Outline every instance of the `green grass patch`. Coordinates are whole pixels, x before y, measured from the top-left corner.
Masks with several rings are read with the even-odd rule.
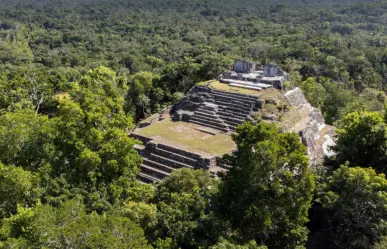
[[[191,152],[211,156],[220,156],[228,153],[236,147],[230,135],[218,132],[214,135],[198,130],[199,129],[206,129],[201,126],[192,123],[180,122],[174,122],[169,119],[167,119],[141,129],[135,131],[137,134],[151,138],[161,143],[167,144]]]
[[[258,96],[258,95],[261,91],[254,90],[237,87],[231,86],[225,83],[222,83],[216,80],[211,80],[209,81],[201,82],[196,85],[201,86],[209,85],[207,86],[209,87],[217,90],[235,93],[239,93],[243,94],[254,95]]]

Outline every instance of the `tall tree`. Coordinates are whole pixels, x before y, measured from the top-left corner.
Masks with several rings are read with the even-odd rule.
[[[57,120],[57,127],[61,132],[56,138],[55,143],[57,147],[56,159],[53,163],[53,169],[51,177],[59,180],[64,178],[70,185],[76,188],[85,188],[89,194],[86,199],[94,210],[101,210],[106,208],[106,203],[116,200],[119,196],[125,199],[130,188],[130,185],[137,184],[134,180],[138,171],[137,167],[142,160],[133,147],[136,141],[128,137],[129,130],[133,127],[132,118],[127,116],[123,108],[125,90],[116,79],[115,72],[103,66],[90,71],[82,78],[78,87],[74,87],[70,94],[58,98],[59,110]]]
[[[81,249],[96,248],[104,248],[108,249],[121,248],[152,248],[148,243],[141,228],[133,222],[130,219],[112,214],[99,215],[95,213],[87,214],[83,203],[78,198],[64,203],[58,208],[54,208],[48,205],[39,205],[35,208],[31,209],[25,209],[19,208],[18,214],[3,220],[0,229],[0,241],[3,240],[3,248],[43,248],[77,248]]]
[[[383,172],[385,171],[385,165],[387,161],[387,126],[381,113],[375,112],[360,111],[347,114],[339,123],[339,128],[337,131],[335,150],[337,154],[337,159],[340,164],[348,161],[354,165],[365,166],[363,167],[371,166],[375,167],[378,171]]]
[[[17,207],[32,207],[37,203],[40,196],[39,180],[38,175],[24,170],[20,167],[10,166],[6,166],[0,163],[0,219],[7,217],[17,212]]]
[[[227,159],[233,167],[228,173],[220,187],[220,209],[224,218],[229,221],[239,240],[246,242],[253,239],[272,248],[301,248],[305,243],[307,236],[307,230],[304,224],[308,221],[307,213],[310,206],[314,187],[314,178],[309,169],[309,163],[305,153],[305,148],[301,143],[298,136],[292,133],[279,133],[278,129],[273,125],[262,122],[255,125],[248,123],[239,126],[233,138],[237,145],[237,150]]]
[[[352,168],[343,165],[337,170],[333,174],[319,189],[319,197],[318,201],[322,206],[322,215],[323,219],[320,233],[322,238],[319,248],[342,248],[361,249],[373,248],[374,244],[380,241],[383,237],[387,235],[387,181],[384,174],[377,174],[373,169],[356,167]]]
[[[209,172],[201,170],[193,170],[185,168],[183,169],[175,170],[172,174],[161,182],[157,187],[155,195],[155,200],[158,205],[158,224],[157,235],[163,238],[171,237],[179,246],[186,248],[197,248],[209,242],[205,240],[217,240],[209,236],[210,232],[210,226],[205,228],[204,225],[211,217],[211,199],[217,191],[214,179],[211,179]]]

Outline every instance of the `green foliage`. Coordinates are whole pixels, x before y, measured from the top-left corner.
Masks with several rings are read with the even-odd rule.
[[[304,93],[309,103],[313,106],[319,108],[323,105],[326,97],[326,93],[324,88],[320,83],[316,82],[316,78],[308,78],[307,80],[300,83],[300,86]]]
[[[57,127],[61,132],[55,139],[57,151],[53,166],[51,178],[61,178],[65,177],[66,181],[75,187],[86,187],[90,194],[85,198],[93,210],[99,210],[107,208],[105,202],[117,201],[121,198],[128,198],[129,192],[135,178],[141,159],[133,147],[136,142],[127,136],[127,132],[133,127],[131,117],[127,116],[123,109],[124,97],[123,99],[124,90],[119,85],[115,78],[115,74],[109,69],[103,67],[90,71],[80,82],[80,87],[75,89],[70,96],[58,99],[59,109],[57,120]]]
[[[387,159],[386,155],[387,147],[387,126],[381,113],[364,111],[360,112],[355,112],[347,114],[339,123],[339,128],[337,131],[336,144],[333,149],[337,152],[337,158],[338,162],[350,161],[354,165],[359,165],[365,167],[372,166],[381,171],[385,171],[385,163]]]
[[[20,26],[19,24],[12,29],[4,30],[0,30],[0,60],[2,63],[7,62],[11,62],[17,64],[32,62],[34,58],[33,53],[30,48],[28,42],[27,32],[28,32],[24,26]]]
[[[142,228],[147,229],[152,229],[157,223],[157,206],[154,204],[148,204],[143,202],[139,202],[130,201],[123,203],[123,204],[120,211],[121,211],[123,216],[130,218],[130,219],[138,224],[140,224]]]
[[[155,200],[158,204],[158,228],[156,231],[161,238],[171,238],[180,245],[187,248],[198,248],[203,243],[208,243],[204,240],[212,239],[207,237],[209,232],[204,226],[211,217],[210,209],[211,205],[211,197],[218,191],[215,183],[208,172],[200,170],[193,170],[185,168],[183,169],[175,170],[172,174],[161,182],[157,187],[155,195]]]
[[[159,76],[150,72],[139,72],[130,76],[128,84],[129,88],[127,101],[128,99],[127,107],[128,111],[134,112],[136,118],[143,118],[152,111],[151,109],[151,105],[154,106],[162,101],[164,93],[162,89],[156,87],[152,93],[153,83],[159,79]],[[152,99],[151,99],[147,96],[152,96]]]
[[[382,238],[380,242],[376,243],[374,247],[372,248],[377,249],[383,249],[387,248],[387,238],[386,236]]]
[[[138,188],[140,184],[134,181],[141,159],[133,147],[136,142],[127,136],[128,132],[133,126],[131,117],[126,114],[123,107],[126,90],[121,81],[111,69],[101,67],[90,71],[80,80],[80,84],[75,84],[69,93],[55,95],[54,101],[58,107],[55,116],[51,118],[28,109],[6,114],[0,116],[0,147],[3,152],[0,156],[0,161],[7,165],[12,164],[20,166],[24,169],[38,173],[42,181],[41,184],[44,190],[42,195],[43,201],[58,205],[65,200],[78,194],[84,195],[87,206],[92,210],[106,210],[110,205],[127,199],[137,201],[142,199],[141,195],[148,191],[144,188]]]
[[[267,247],[265,246],[257,246],[256,242],[255,241],[251,241],[248,243],[244,245],[240,245],[234,244],[228,241],[223,239],[215,245],[212,246],[208,248],[211,249],[267,249]]]
[[[387,233],[387,225],[386,221],[387,209],[387,181],[384,174],[377,174],[372,168],[362,168],[358,167],[350,168],[346,166],[342,166],[336,170],[326,183],[322,186],[318,201],[322,205],[323,211],[323,217],[328,220],[322,230],[324,244],[330,248],[372,248],[375,243],[380,241]]]
[[[26,247],[21,246],[21,248],[110,248],[152,248],[147,242],[141,228],[129,219],[111,214],[103,215],[99,215],[95,213],[87,214],[83,205],[79,200],[76,199],[66,202],[57,209],[45,205],[41,205],[29,210],[23,209],[19,210],[18,214],[4,220],[1,227],[1,235],[6,237],[3,248],[10,248],[16,245],[26,245]]]
[[[136,142],[127,136],[135,122],[180,100],[185,92],[198,82],[212,79],[231,67],[233,60],[239,58],[253,59],[259,63],[275,63],[290,73],[290,81],[303,89],[308,100],[321,109],[328,124],[339,124],[336,150],[339,164],[349,159],[351,165],[372,166],[379,171],[385,171],[385,123],[379,114],[386,104],[387,58],[385,26],[387,6],[385,1],[308,1],[292,0],[288,5],[278,0],[176,1],[161,2],[156,0],[134,1],[66,1],[17,1],[5,0],[0,3],[0,163],[0,248],[147,248],[140,225],[155,248],[259,248],[251,239],[274,248],[302,248],[306,237],[306,214],[313,189],[313,180],[308,170],[303,148],[296,135],[279,134],[274,127],[246,125],[235,138],[239,148],[229,159],[236,165],[222,184],[220,196],[217,192],[217,182],[202,172],[177,172],[156,188],[138,183],[135,178],[141,159],[133,147]],[[384,225],[364,226],[375,234],[358,235],[351,225],[348,213],[337,217],[328,212],[328,217],[344,219],[341,235],[359,245],[376,243],[384,233],[372,238]],[[354,198],[365,205],[376,199],[368,192],[370,201],[364,195]],[[325,170],[317,182],[325,183],[329,172]],[[76,202],[67,200],[74,198],[82,199]],[[382,240],[376,247],[384,247]],[[117,240],[120,234],[126,239]],[[222,235],[228,240],[218,240]],[[324,210],[333,208],[327,204]]]
[[[242,241],[248,241],[252,239],[274,248],[301,248],[306,241],[307,231],[305,224],[308,220],[307,213],[310,206],[314,187],[314,176],[310,173],[308,160],[305,154],[305,147],[301,144],[297,135],[292,133],[280,133],[276,127],[262,122],[255,125],[246,123],[238,127],[237,132],[233,137],[238,149],[227,159],[233,167],[228,173],[220,187],[220,210],[224,218],[228,220],[237,233],[237,238]]]
[[[6,166],[0,163],[0,219],[5,218],[11,215],[16,213],[18,207],[30,207],[35,205],[38,201],[40,194],[39,180],[36,174],[26,171],[19,167],[11,166]]]
[[[39,167],[47,163],[54,154],[55,146],[52,144],[57,132],[54,121],[43,115],[37,114],[31,110],[25,110],[12,113],[7,113],[0,116],[0,152],[0,161],[6,164],[12,164],[21,166],[25,169],[32,171],[38,171]]]

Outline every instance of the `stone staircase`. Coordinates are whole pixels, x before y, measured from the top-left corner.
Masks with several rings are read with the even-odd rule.
[[[144,160],[140,166],[140,172],[137,177],[141,182],[148,183],[158,182],[164,178],[170,175],[173,170],[181,168],[193,168],[200,169],[198,168],[208,169],[211,164],[211,159],[204,158],[199,155],[159,143],[158,144],[150,142],[142,146],[137,146],[136,148]]]
[[[238,125],[249,119],[250,113],[253,109],[257,100],[256,96],[225,92],[216,90],[212,90],[208,93],[211,97],[199,105],[199,107],[195,110],[194,114],[189,121],[190,122],[225,132],[225,133],[234,131]]]

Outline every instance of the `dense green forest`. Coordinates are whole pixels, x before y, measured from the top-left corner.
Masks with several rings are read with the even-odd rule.
[[[135,0],[129,1],[65,0],[0,0],[0,248],[209,248],[214,249],[321,248],[387,248],[387,181],[385,177],[387,161],[387,46],[387,1],[321,0],[270,1],[266,0],[194,0],[182,1]],[[311,169],[303,147],[296,134],[280,132],[276,127],[263,123],[241,125],[233,137],[238,149],[226,159],[234,166],[226,176],[212,179],[208,172],[187,169],[177,170],[162,182],[154,186],[141,184],[136,179],[141,158],[133,146],[139,142],[127,136],[139,120],[176,102],[197,82],[214,78],[229,68],[236,58],[244,58],[263,63],[275,63],[289,73],[294,84],[302,88],[311,104],[321,109],[327,123],[337,126],[335,157],[327,159],[324,165]]]

